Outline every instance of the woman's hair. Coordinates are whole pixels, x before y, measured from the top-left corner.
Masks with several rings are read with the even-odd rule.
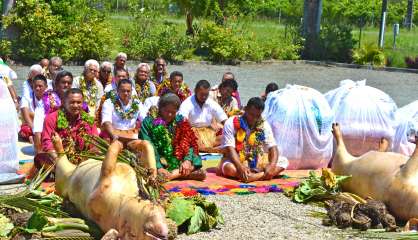
[[[130,84],[132,88],[133,83],[128,79],[122,79],[118,82],[117,87],[118,91],[120,87],[122,84]]]
[[[161,96],[158,102],[158,108],[161,109],[167,106],[168,105],[174,105],[177,109],[180,107],[181,101],[179,97],[175,94],[170,92]]]

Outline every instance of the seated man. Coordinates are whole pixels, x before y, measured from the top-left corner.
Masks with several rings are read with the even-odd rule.
[[[28,96],[24,96],[22,99],[20,108],[23,122],[20,129],[19,133],[19,137],[26,141],[33,143],[33,123],[35,112],[37,106],[43,107],[42,98],[44,94],[48,87],[47,80],[45,76],[39,74],[34,77],[31,81],[33,84],[33,91],[28,98]]]
[[[167,67],[166,62],[163,58],[157,58],[154,62],[153,68],[153,72],[151,78],[152,81],[155,85],[157,87],[167,79],[168,79]]]
[[[59,71],[63,70],[62,66],[63,64],[63,62],[61,58],[57,56],[50,58],[50,60],[48,66],[46,69],[44,69],[43,73],[48,80],[53,82],[54,81],[56,76]]]
[[[217,174],[227,177],[237,178],[241,181],[246,182],[250,182],[260,180],[269,180],[276,176],[285,169],[289,165],[287,159],[283,157],[279,158],[279,152],[270,126],[267,121],[263,120],[261,115],[264,108],[264,103],[261,98],[255,97],[249,100],[245,108],[245,112],[243,116],[235,116],[228,119],[224,125],[223,138],[224,157],[220,163],[217,170]]]
[[[129,79],[129,73],[127,70],[123,69],[118,69],[117,71],[116,69],[116,74],[113,78],[111,82],[105,86],[104,92],[107,93],[113,90],[115,90],[116,92],[117,86],[119,81],[123,79]]]
[[[167,181],[180,178],[183,179],[204,180],[206,176],[205,171],[201,170],[202,165],[202,161],[199,155],[196,137],[188,121],[180,115],[175,114],[179,108],[181,102],[178,96],[172,93],[169,93],[160,97],[158,104],[158,112],[156,116],[148,116],[144,119],[139,136],[141,140],[148,140],[154,147],[156,161],[158,172],[166,177]]]
[[[143,103],[144,103],[145,99],[156,95],[156,88],[154,84],[150,79],[149,77],[150,69],[149,65],[146,63],[141,63],[138,65],[134,78],[135,91],[136,89],[138,99]]]
[[[132,82],[127,79],[123,79],[118,83],[117,94],[115,94],[105,101],[102,108],[101,121],[103,132],[101,133],[101,137],[108,138],[112,141],[116,139],[119,139],[126,143],[131,140],[138,139],[138,129],[140,124],[141,118],[142,103],[137,99],[132,97]]]
[[[72,88],[65,92],[63,99],[63,105],[59,110],[49,114],[45,118],[44,125],[41,136],[42,146],[42,150],[49,153],[55,160],[57,156],[53,145],[52,138],[55,131],[62,138],[64,149],[71,162],[77,164],[86,159],[80,155],[83,151],[91,149],[92,146],[87,143],[84,138],[87,135],[93,136],[98,136],[98,132],[94,123],[94,119],[87,113],[82,108],[84,100],[82,92],[80,89]]]
[[[231,72],[225,72],[222,77],[221,83],[227,81],[231,80],[235,80],[237,82],[233,73]],[[239,108],[241,109],[242,105],[241,106],[241,101],[240,96],[238,90],[238,84],[237,87],[232,93],[232,96],[237,100]],[[211,90],[213,93],[211,94],[217,95],[219,91],[219,85],[215,85]]]
[[[188,97],[191,95],[191,92],[187,85],[184,82],[182,73],[178,71],[173,71],[170,75],[170,76],[169,80],[166,80],[158,86],[158,96],[162,96],[168,92],[172,92],[176,94],[180,99],[182,102]]]
[[[195,94],[186,99],[180,106],[179,113],[188,119],[198,138],[198,145],[200,150],[206,152],[216,152],[215,148],[220,145],[221,138],[217,133],[221,128],[218,123],[222,124],[227,120],[227,116],[219,104],[209,97],[210,85],[207,80],[200,80],[196,85],[195,90]]]
[[[220,105],[224,111],[228,116],[229,117],[231,116],[240,114],[240,111],[237,100],[232,95],[233,91],[237,89],[237,84],[235,80],[228,80],[230,81],[225,81],[220,84],[219,87],[219,91],[211,91],[210,93],[210,97]]]
[[[41,74],[42,74],[42,68],[40,65],[36,64],[30,67],[28,75],[27,80],[23,82],[22,87],[22,100],[25,98],[29,99],[30,98],[33,96],[33,78],[38,75]],[[47,85],[48,89],[52,89],[52,81],[48,80],[47,81]]]
[[[55,78],[54,91],[49,90],[45,92],[42,98],[42,101],[40,105],[36,106],[34,114],[33,127],[34,138],[35,152],[38,153],[42,151],[41,140],[41,133],[43,130],[45,116],[48,114],[58,110],[61,106],[61,99],[63,98],[64,94],[67,90],[71,88],[73,78],[72,73],[64,70],[58,73]]]

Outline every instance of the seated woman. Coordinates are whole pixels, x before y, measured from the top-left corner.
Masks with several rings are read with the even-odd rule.
[[[225,81],[221,83],[218,87],[219,91],[210,91],[210,97],[217,102],[228,116],[229,117],[231,116],[240,114],[240,110],[238,105],[238,101],[232,95],[232,94],[238,87],[237,82],[234,80],[228,80],[230,81]]]
[[[191,91],[183,80],[183,75],[181,72],[177,71],[173,71],[170,75],[170,76],[169,80],[166,80],[158,86],[158,96],[162,96],[168,92],[172,92],[175,93],[180,99],[182,103],[187,97],[191,96]]]
[[[33,143],[34,141],[33,137],[34,135],[32,130],[33,128],[33,123],[35,112],[37,106],[43,107],[42,98],[44,94],[48,87],[47,80],[45,76],[39,74],[34,77],[31,81],[33,84],[32,88],[34,92],[31,92],[30,97],[26,96],[22,98],[21,104],[20,108],[23,121],[21,128],[19,132],[19,137],[26,141]]]
[[[102,108],[101,121],[103,131],[101,132],[101,136],[113,140],[118,139],[125,143],[126,143],[134,139],[138,139],[138,130],[141,119],[140,111],[143,107],[139,100],[132,98],[132,82],[126,78],[119,81],[117,88],[117,94],[113,94],[110,98],[105,101]]]
[[[199,155],[196,137],[188,121],[180,115],[176,114],[180,105],[180,98],[173,93],[169,93],[160,97],[158,104],[158,111],[157,116],[147,116],[142,123],[139,139],[150,141],[154,147],[158,172],[166,177],[167,180],[180,179],[205,180],[206,175],[205,171],[201,169],[202,165],[202,161]]]
[[[263,120],[261,115],[264,108],[264,103],[261,98],[255,97],[249,100],[246,107],[243,116],[235,116],[228,119],[224,125],[223,136],[223,147],[225,151],[224,157],[220,163],[217,170],[217,174],[227,177],[237,178],[241,181],[245,182],[249,182],[261,180],[269,180],[278,175],[288,166],[288,162],[286,158],[282,157],[279,158],[279,152],[270,126],[267,121]]]

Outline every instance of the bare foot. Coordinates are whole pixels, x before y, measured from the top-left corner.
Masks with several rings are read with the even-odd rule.
[[[248,182],[252,182],[260,180],[264,177],[264,172],[260,172],[256,173],[251,173],[248,177]]]
[[[203,181],[206,177],[206,171],[205,171],[201,169],[199,169],[192,171],[188,176],[182,177],[180,178],[182,179],[186,179],[199,181]]]
[[[378,151],[382,152],[386,152],[387,151],[389,146],[389,141],[385,138],[383,137],[380,139]]]

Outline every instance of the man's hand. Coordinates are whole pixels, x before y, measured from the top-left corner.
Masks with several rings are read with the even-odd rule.
[[[182,176],[186,176],[190,175],[190,174],[193,170],[193,166],[191,162],[192,161],[187,160],[185,161],[183,161],[180,167],[180,173]]]
[[[246,182],[248,182],[249,174],[250,176],[251,172],[249,168],[245,166],[241,163],[236,166],[237,170],[238,177],[241,181]]]

